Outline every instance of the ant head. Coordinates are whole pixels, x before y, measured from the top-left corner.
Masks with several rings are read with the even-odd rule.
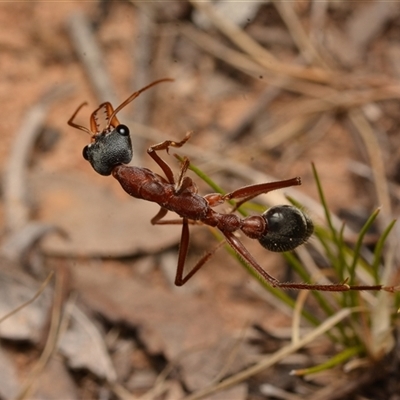
[[[271,251],[278,252],[290,251],[302,244],[306,242],[313,232],[314,228],[312,221],[309,217],[296,207],[288,205],[282,205],[269,208],[269,209],[261,215],[265,219],[267,226],[266,232],[259,240],[260,244],[265,248]]]
[[[172,79],[167,78],[158,80],[135,92],[130,96],[114,110],[113,106],[108,102],[102,104],[91,114],[90,123],[90,129],[73,122],[74,118],[85,103],[79,106],[68,122],[70,126],[83,131],[91,135],[91,143],[83,148],[83,157],[90,162],[95,171],[100,174],[105,176],[110,175],[115,167],[122,164],[127,164],[131,161],[133,154],[131,141],[128,127],[119,123],[117,116],[118,112],[140,95],[144,91],[157,84],[166,81],[172,81]],[[100,109],[105,115],[106,125],[104,129],[100,130],[98,119]]]
[[[113,129],[108,131],[106,130],[92,136],[92,143],[84,147],[83,152],[83,156],[92,166],[96,172],[102,175],[107,176],[111,174],[115,166],[122,164],[128,164],[132,159],[133,153],[129,130],[127,126],[120,124]]]

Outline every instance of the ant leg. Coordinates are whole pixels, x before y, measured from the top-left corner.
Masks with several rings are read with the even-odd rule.
[[[235,207],[233,211],[240,207],[243,204],[262,194],[264,194],[274,190],[295,186],[301,185],[301,177],[297,177],[291,179],[273,182],[257,184],[246,186],[238,189],[232,192],[223,195],[223,200],[228,200],[241,199],[235,205]]]
[[[397,287],[383,287],[382,285],[368,286],[364,285],[356,286],[351,286],[345,283],[339,284],[329,284],[325,285],[319,284],[295,283],[282,283],[268,273],[261,267],[244,246],[232,233],[223,232],[227,242],[246,263],[250,267],[255,271],[260,278],[273,286],[287,289],[304,290],[312,290],[336,292],[353,291],[362,291],[367,290],[376,291],[383,290],[391,292],[396,291]]]
[[[185,277],[184,275],[184,268],[189,246],[189,224],[198,224],[198,221],[189,220],[185,218],[181,219],[173,220],[162,221],[162,218],[166,215],[168,211],[164,208],[160,208],[160,210],[155,217],[152,218],[151,223],[154,225],[165,225],[170,224],[175,225],[182,224],[182,231],[180,244],[179,251],[177,268],[175,280],[175,285],[180,286],[184,285],[214,254],[225,242],[223,241],[218,244],[215,248],[203,256],[190,271]]]
[[[271,275],[266,272],[257,262],[250,253],[240,241],[237,237],[233,234],[229,232],[223,232],[224,235],[227,242],[232,248],[246,263],[250,267],[254,270],[261,279],[266,281],[274,287],[278,286],[280,282],[275,278]]]
[[[183,221],[181,241],[179,251],[177,270],[175,280],[175,286],[182,286],[198,272],[201,268],[225,242],[225,241],[220,242],[215,248],[203,256],[189,272],[184,277],[184,268],[189,245],[189,233],[188,220],[184,217]]]
[[[225,242],[223,241],[218,244],[214,249],[206,254],[200,259],[189,273],[185,276],[183,276],[184,271],[184,267],[189,246],[189,224],[197,224],[198,221],[189,220],[185,218],[181,219],[173,220],[162,221],[162,218],[167,214],[168,210],[164,208],[160,208],[159,212],[152,218],[151,223],[154,225],[163,225],[171,224],[175,225],[182,224],[182,231],[180,245],[179,250],[177,270],[175,280],[175,286],[181,286],[185,284],[212,256]]]
[[[152,225],[182,225],[183,223],[183,218],[167,220],[162,220],[168,212],[168,210],[162,207],[161,207],[159,211],[150,221]],[[202,221],[188,220],[188,224],[193,225],[203,225]]]
[[[186,217],[183,220],[181,239],[179,249],[178,262],[176,274],[175,279],[175,286],[182,286],[190,277],[188,279],[188,274],[184,279],[183,276],[184,267],[188,251],[189,243],[189,229]]]
[[[171,140],[167,140],[158,144],[152,146],[148,148],[147,152],[160,167],[163,171],[167,178],[170,184],[174,184],[175,182],[174,176],[172,171],[170,167],[156,152],[162,150],[169,151],[169,147],[176,147],[178,148],[183,146],[191,136],[191,132],[188,132],[183,140],[179,142],[176,142]]]
[[[232,192],[224,194],[224,195],[216,193],[210,194],[203,197],[209,202],[211,207],[218,205],[226,201],[240,199],[235,205],[232,211],[233,212],[243,204],[260,195],[260,194],[264,194],[274,190],[301,185],[301,179],[298,177],[287,180],[257,184],[242,187]]]
[[[168,212],[168,210],[162,207],[161,207],[159,211],[150,221],[152,225],[160,224],[160,220],[165,217],[165,216]]]

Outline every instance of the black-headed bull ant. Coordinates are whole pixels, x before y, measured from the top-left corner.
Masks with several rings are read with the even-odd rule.
[[[381,290],[394,291],[396,288],[379,285],[369,286],[351,286],[345,283],[333,284],[282,283],[265,271],[258,263],[235,235],[236,231],[241,230],[248,238],[257,239],[262,246],[271,251],[280,252],[292,250],[307,241],[313,232],[313,224],[307,215],[296,207],[285,205],[272,207],[262,214],[241,218],[232,212],[223,214],[212,209],[228,200],[237,200],[234,210],[244,203],[260,195],[275,190],[300,185],[302,180],[298,177],[287,180],[246,186],[226,194],[213,193],[202,196],[198,194],[197,186],[190,177],[185,176],[190,164],[187,158],[183,159],[179,175],[176,180],[170,167],[156,152],[163,150],[168,151],[170,147],[181,148],[191,136],[188,132],[184,139],[178,142],[167,140],[148,148],[147,152],[165,173],[164,177],[146,168],[126,165],[132,160],[132,147],[129,129],[118,121],[117,114],[144,91],[157,84],[172,79],[161,79],[152,83],[131,95],[115,109],[109,102],[102,103],[90,116],[90,129],[72,122],[85,102],[78,108],[69,120],[68,124],[91,135],[91,143],[83,148],[83,157],[90,162],[95,171],[102,175],[113,175],[128,194],[136,198],[154,202],[160,205],[160,211],[151,219],[151,224],[182,224],[182,230],[175,284],[180,286],[186,283],[208,260],[214,251],[207,254],[184,276],[184,267],[189,245],[189,224],[204,224],[217,228],[224,236],[226,241],[235,251],[260,277],[274,287],[309,290],[333,291],[338,292],[353,290]],[[97,116],[100,111],[105,113],[106,127],[101,131]],[[169,210],[181,216],[180,220],[163,220]]]

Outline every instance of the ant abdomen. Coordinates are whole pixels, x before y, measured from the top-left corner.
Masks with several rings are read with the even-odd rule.
[[[281,252],[293,250],[300,245],[306,242],[313,232],[314,228],[312,221],[308,216],[296,207],[289,205],[282,205],[272,207],[262,214],[262,216],[266,222],[267,225],[266,234],[258,239],[261,245],[268,250],[275,252]]]

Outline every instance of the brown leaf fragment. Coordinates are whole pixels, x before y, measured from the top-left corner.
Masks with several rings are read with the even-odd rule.
[[[35,301],[3,321],[0,325],[0,337],[13,340],[27,340],[33,342],[37,342],[41,337],[43,327],[47,320],[48,314],[51,304],[52,288],[48,285],[41,294]],[[36,281],[26,274],[16,268],[10,268],[13,264],[4,260],[0,260],[0,317],[7,314],[35,296],[40,286]]]
[[[142,342],[150,354],[162,354],[176,366],[180,366],[185,382],[193,389],[210,382],[223,368],[229,359],[230,352],[235,350],[235,341],[231,338],[222,316],[212,302],[207,297],[201,298],[186,294],[174,293],[158,288],[142,285],[130,277],[118,275],[102,268],[75,265],[72,270],[73,280],[82,300],[96,312],[101,314],[114,323],[121,323],[129,325],[137,330]],[[251,353],[243,348],[244,344],[240,342],[239,351],[230,367],[237,369],[248,361],[247,355]]]
[[[32,247],[46,235],[51,233],[64,234],[53,225],[52,225],[35,222],[29,222],[22,228],[8,236],[0,248],[0,251],[2,255],[12,261],[17,262],[22,262],[24,258]]]
[[[114,257],[120,257],[135,254],[139,252],[157,252],[178,242],[181,228],[177,226],[152,226],[150,220],[158,211],[159,206],[127,196],[116,196],[111,190],[107,190],[95,184],[81,176],[69,173],[67,174],[37,174],[34,179],[35,196],[39,205],[39,217],[42,221],[54,224],[68,234],[68,240],[53,235],[43,240],[43,248],[47,253],[59,255]]]
[[[57,357],[53,357],[46,366],[43,372],[36,377],[35,382],[36,392],[35,390],[32,397],[36,400],[54,400],[63,399],[74,400],[79,398],[76,386],[65,366],[64,361]]]
[[[116,374],[113,366],[102,334],[89,318],[79,308],[74,306],[71,310],[71,320],[69,328],[61,337],[59,344],[59,349],[68,360],[68,365],[72,368],[86,368],[100,378],[106,378],[108,382],[114,382],[116,379]]]
[[[201,389],[213,382],[217,377],[221,378],[220,373],[223,376],[237,372],[244,368],[249,361],[249,357],[252,352],[245,342],[239,342],[231,337],[225,337],[210,347],[202,349],[199,351],[188,352],[182,359],[181,363],[182,373],[184,376],[186,385],[192,390]],[[244,386],[243,397],[244,399],[247,392],[247,385]]]
[[[215,308],[208,300],[179,294],[173,294],[166,290],[142,285],[130,277],[122,276],[99,267],[77,265],[72,268],[73,284],[81,294],[82,299],[94,310],[102,314],[111,321],[127,324],[137,328],[150,353],[165,353],[168,358],[174,358],[186,349],[209,345],[216,342],[226,334],[225,328],[220,316]]]

